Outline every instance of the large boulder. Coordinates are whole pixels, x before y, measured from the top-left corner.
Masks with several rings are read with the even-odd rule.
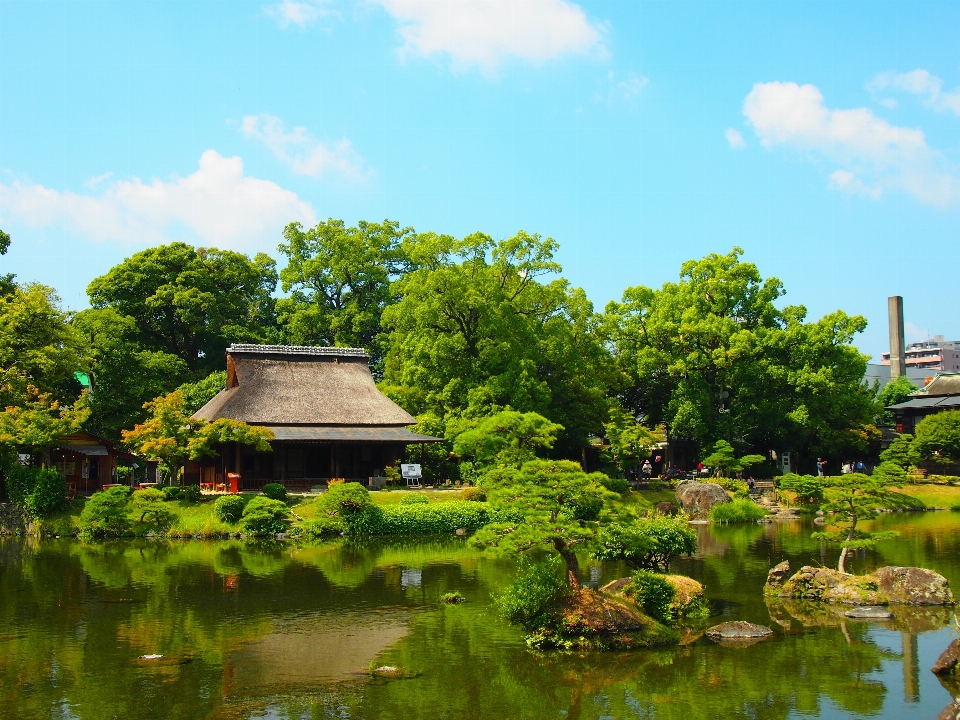
[[[782,579],[790,566],[782,563],[768,573],[768,581],[764,588],[765,595],[786,598],[813,600],[842,604],[871,606],[893,604],[924,605],[953,605],[954,599],[946,578],[932,571],[920,568],[883,567],[873,573],[861,576],[842,573],[831,568],[805,566],[787,580]]]
[[[954,596],[945,577],[930,570],[921,568],[888,566],[878,569],[874,574],[879,588],[887,594],[890,603],[896,603],[922,605],[949,605],[954,603]]]
[[[790,576],[790,562],[785,560],[772,568],[768,573],[766,587],[771,588],[780,588]]]
[[[705,634],[712,640],[725,644],[748,645],[772,637],[773,632],[769,627],[742,621],[733,621],[710,627]]]
[[[704,483],[692,481],[679,483],[675,495],[683,511],[693,519],[706,519],[714,506],[732,501],[726,491],[719,485],[711,483]]]

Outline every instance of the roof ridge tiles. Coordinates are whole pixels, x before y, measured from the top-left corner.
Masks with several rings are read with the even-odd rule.
[[[240,343],[230,345],[227,349],[227,354],[267,354],[319,356],[332,357],[356,357],[369,358],[368,352],[361,348],[336,347],[324,346],[284,345],[269,345]]]

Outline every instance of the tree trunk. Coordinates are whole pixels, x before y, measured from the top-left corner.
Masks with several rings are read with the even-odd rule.
[[[570,550],[562,540],[554,540],[554,545],[562,557],[566,565],[567,573],[567,578],[570,589],[575,591],[581,589],[581,584],[579,578],[579,564],[574,552]]]
[[[844,545],[841,552],[838,564],[838,571],[841,573],[845,573],[845,562],[848,551],[847,545]],[[848,543],[853,537],[857,519],[855,512],[854,511],[853,521],[848,533],[846,540]]]

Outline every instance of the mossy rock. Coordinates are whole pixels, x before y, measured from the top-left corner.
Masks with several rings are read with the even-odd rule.
[[[664,575],[663,578],[674,588],[675,594],[674,598],[670,605],[670,617],[677,620],[697,618],[706,618],[709,614],[709,607],[705,598],[703,586],[695,580],[686,576],[678,575]],[[631,601],[632,577],[626,577],[614,581],[601,588],[600,592],[606,595],[625,599]]]

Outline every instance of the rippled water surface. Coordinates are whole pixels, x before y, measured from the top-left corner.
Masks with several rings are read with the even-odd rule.
[[[0,539],[0,717],[7,718],[533,718],[934,718],[952,697],[928,669],[955,634],[952,610],[896,610],[893,622],[853,622],[822,608],[764,601],[761,591],[769,567],[787,558],[793,566],[836,563],[836,555],[809,539],[810,525],[794,523],[740,527],[700,527],[700,552],[674,568],[705,583],[717,621],[741,619],[768,625],[776,631],[775,639],[746,648],[720,647],[693,633],[683,647],[630,653],[539,654],[526,650],[520,632],[501,621],[491,607],[491,594],[512,580],[514,564],[482,557],[456,539],[305,546],[212,542],[123,542],[86,546],[75,541]],[[940,571],[960,590],[960,512],[885,515],[880,522],[902,535],[852,563],[857,572],[882,564],[919,565]],[[371,680],[366,672],[371,663],[402,666],[420,674],[411,680]],[[590,564],[585,558],[584,574],[600,584],[629,573],[622,566]],[[441,605],[440,596],[456,589],[469,600],[458,606]]]

